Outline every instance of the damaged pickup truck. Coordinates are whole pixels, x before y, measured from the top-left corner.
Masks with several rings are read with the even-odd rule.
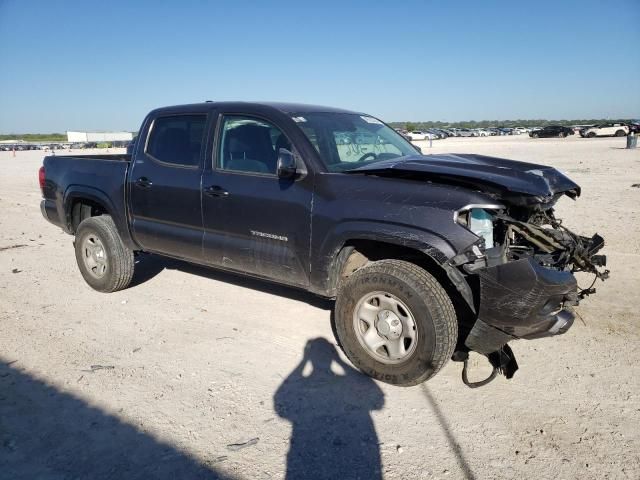
[[[112,292],[130,286],[135,267],[134,257],[145,251],[295,287],[335,300],[334,329],[339,344],[353,364],[372,377],[396,385],[416,385],[434,376],[449,359],[464,362],[462,380],[471,387],[483,385],[502,372],[509,379],[518,367],[508,342],[518,339],[533,339],[565,333],[573,323],[572,307],[595,289],[578,287],[575,272],[588,272],[596,279],[607,279],[606,258],[599,253],[605,242],[598,234],[587,237],[570,232],[554,214],[554,204],[563,197],[578,198],[581,188],[552,167],[483,156],[464,154],[426,155],[378,119],[362,113],[298,104],[225,102],[221,101],[156,109],[147,116],[130,155],[46,157],[38,175],[44,198],[40,207],[45,218],[75,237],[74,246],[79,269],[86,282],[97,291]],[[485,355],[493,367],[492,376],[474,384],[467,378],[467,360],[470,350]],[[293,329],[300,323],[291,318]]]

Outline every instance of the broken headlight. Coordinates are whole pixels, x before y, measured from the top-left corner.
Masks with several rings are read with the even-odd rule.
[[[455,212],[454,217],[455,221],[469,230],[484,241],[484,248],[491,248],[495,245],[494,238],[494,231],[495,213],[505,208],[500,205],[469,205]]]

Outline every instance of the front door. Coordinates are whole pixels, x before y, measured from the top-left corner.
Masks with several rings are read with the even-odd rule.
[[[203,233],[200,191],[205,130],[207,119],[207,114],[196,113],[160,116],[154,119],[150,127],[147,139],[140,142],[133,160],[129,177],[130,209],[134,238],[146,251],[162,253],[185,259],[200,261],[202,257],[202,241]]]
[[[255,275],[284,283],[301,286],[308,286],[311,210],[313,190],[312,178],[281,179],[275,174],[279,148],[294,149],[284,131],[276,125],[261,118],[235,113],[221,115],[218,121],[217,136],[212,169],[208,169],[203,176],[203,191],[202,196],[204,231],[203,249],[205,262],[225,268]]]

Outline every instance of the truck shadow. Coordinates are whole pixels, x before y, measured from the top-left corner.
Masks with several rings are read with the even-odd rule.
[[[322,337],[307,341],[302,360],[280,386],[274,395],[274,407],[278,415],[292,423],[292,432],[287,459],[287,479],[361,479],[374,480],[382,478],[379,444],[370,411],[382,409],[385,395],[372,379],[360,373],[342,361],[333,345]],[[332,364],[337,365],[345,374],[335,374],[331,368]],[[307,375],[306,369],[312,369]]]
[[[291,287],[276,284],[267,281],[197,265],[182,261],[151,254],[143,254],[136,257],[135,264],[135,272],[130,288],[140,285],[152,279],[166,269],[175,270],[246,288],[307,303],[317,308],[330,311],[333,307],[333,301],[325,299],[311,293]]]
[[[217,471],[214,467],[202,464],[188,454],[167,443],[160,441],[117,418],[16,368],[0,356],[0,478],[23,479],[47,478],[118,479],[229,479],[234,478]]]

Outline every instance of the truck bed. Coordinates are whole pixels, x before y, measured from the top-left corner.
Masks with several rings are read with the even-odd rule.
[[[131,156],[126,154],[113,154],[111,155],[53,155],[45,157],[43,162],[46,179],[43,189],[44,200],[42,205],[43,213],[48,220],[62,228],[68,233],[74,233],[73,219],[69,216],[76,198],[81,198],[102,206],[115,222],[123,239],[128,245],[132,244],[127,222],[126,196],[127,180]]]
[[[131,162],[131,154],[111,154],[107,155],[101,154],[86,154],[84,155],[56,155],[55,158],[76,159],[103,160],[111,160]]]

